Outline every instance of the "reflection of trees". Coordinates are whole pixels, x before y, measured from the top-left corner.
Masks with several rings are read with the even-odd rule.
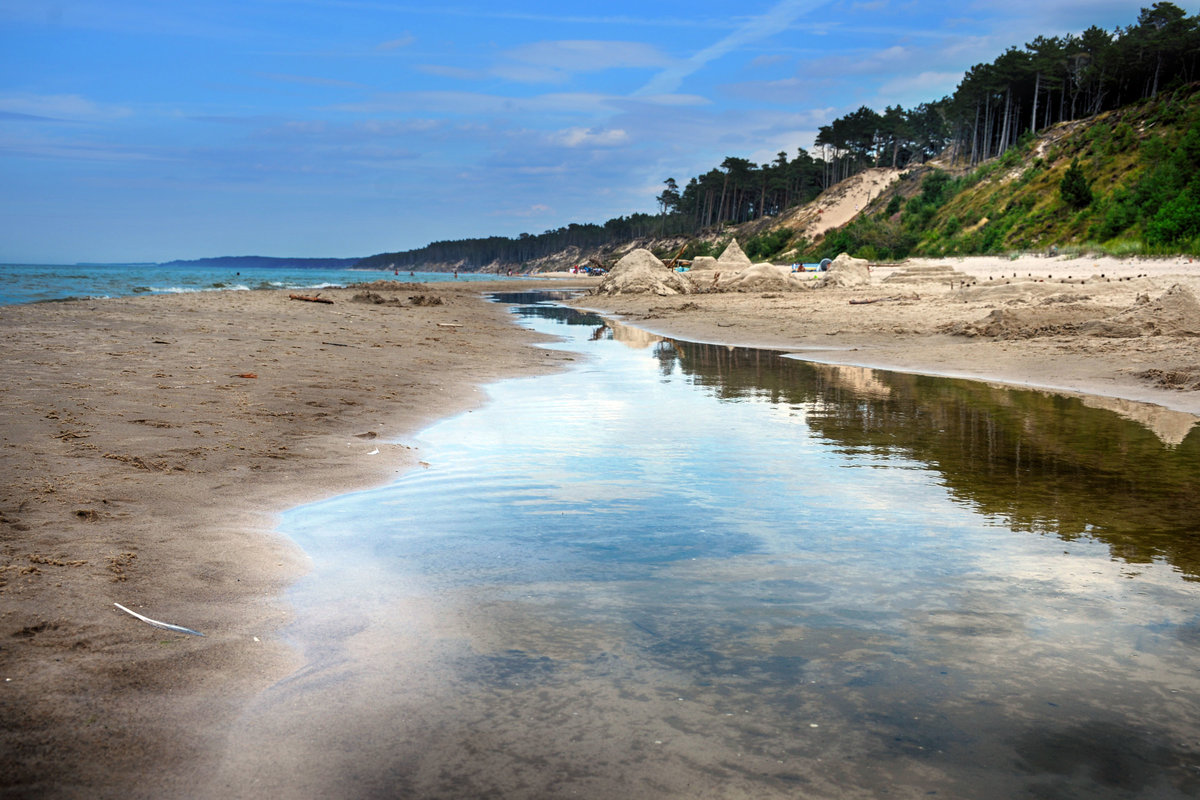
[[[522,305],[514,308],[512,312],[521,317],[547,319],[568,325],[605,328],[606,324],[604,319],[597,314],[579,311],[575,309],[561,306],[547,305]]]
[[[1194,429],[1176,447],[1165,446],[1151,431],[1108,410],[1088,407],[1081,400],[1035,391],[1008,389],[977,382],[876,371],[869,377],[858,371],[803,362],[770,351],[665,341],[656,352],[665,373],[677,367],[694,383],[727,400],[753,397],[805,407],[809,428],[848,450],[913,458],[939,470],[950,493],[1019,531],[1048,532],[1068,541],[1086,534],[1106,543],[1114,556],[1134,563],[1162,557],[1191,577],[1200,577],[1200,429]]]

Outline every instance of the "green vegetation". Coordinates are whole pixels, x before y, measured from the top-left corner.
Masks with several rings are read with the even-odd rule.
[[[1004,154],[954,178],[949,171],[925,169],[907,176],[874,208],[803,252],[805,258],[832,257],[841,252],[872,259],[891,260],[914,255],[930,256],[992,254],[1059,248],[1121,255],[1183,253],[1200,253],[1200,84],[1190,84],[1117,111],[1100,115],[1092,123],[1062,123],[1040,138],[1024,137]]]
[[[1063,200],[1073,208],[1077,210],[1085,208],[1093,202],[1093,195],[1088,181],[1079,165],[1078,158],[1074,158],[1065,173],[1060,183],[1060,193]]]
[[[1200,74],[1200,21],[1167,1],[1142,9],[1135,24],[1110,32],[1092,26],[1078,35],[1037,39],[967,71],[953,95],[909,109],[889,106],[881,113],[864,106],[820,128],[815,143],[820,152],[778,153],[774,161],[760,165],[734,155],[680,187],[674,178],[665,179],[656,214],[637,213],[598,224],[574,224],[544,233],[434,243],[415,251],[381,254],[359,262],[363,266],[411,268],[429,264],[454,265],[467,270],[498,264],[516,264],[572,251],[595,252],[632,240],[704,237],[709,244],[690,244],[683,257],[710,254],[713,238],[730,235],[725,226],[753,222],[760,226],[742,245],[752,259],[770,259],[790,246],[804,257],[832,257],[843,251],[873,259],[900,259],[910,254],[961,255],[1084,245],[1122,254],[1200,251],[1200,117],[1196,76]],[[773,217],[815,198],[822,190],[866,168],[881,166],[911,170],[886,202],[815,244],[789,241],[790,234],[763,230]],[[937,155],[954,175],[924,165]]]

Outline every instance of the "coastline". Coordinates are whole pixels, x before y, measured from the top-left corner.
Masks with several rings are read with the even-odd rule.
[[[467,410],[482,400],[481,384],[560,369],[566,361],[481,293],[595,286],[596,278],[554,281],[375,286],[375,302],[354,302],[358,288],[321,291],[333,305],[293,301],[286,290],[197,293],[1,307],[4,371],[0,575],[0,745],[10,757],[2,787],[6,794],[65,797],[155,797],[193,790],[224,755],[229,723],[252,697],[301,665],[281,634],[289,615],[282,591],[307,568],[303,552],[276,532],[277,513],[297,505],[379,484],[420,463],[421,453],[404,442],[435,420]],[[1154,387],[1139,372],[1197,365],[1195,337],[1159,336],[1114,339],[1062,334],[997,337],[951,335],[938,330],[944,325],[975,323],[997,309],[1041,309],[1091,304],[1117,309],[1182,283],[1200,295],[1200,271],[1180,260],[1097,266],[1109,276],[1086,287],[1077,282],[1078,262],[946,261],[978,282],[1001,268],[1041,267],[1054,285],[1031,281],[974,298],[936,280],[893,288],[881,281],[898,268],[876,269],[870,286],[789,293],[587,296],[575,302],[663,335],[724,344],[768,347],[824,362],[939,374],[1151,403],[1193,415],[1200,414],[1200,391]],[[204,638],[160,631],[115,610],[114,601],[150,617],[202,631]],[[1063,290],[1081,297],[1069,302],[1041,302]],[[896,295],[901,299],[860,306],[849,301]]]
[[[404,442],[435,420],[465,411],[483,400],[480,386],[503,378],[557,370],[561,357],[482,293],[544,287],[546,283],[505,281],[376,286],[373,302],[355,302],[356,288],[322,290],[332,304],[296,302],[286,290],[190,293],[0,307],[4,374],[0,517],[0,750],[8,754],[0,794],[25,796],[150,797],[186,794],[223,753],[228,724],[249,698],[300,666],[297,655],[280,636],[289,616],[282,591],[307,568],[305,554],[275,531],[278,513],[304,503],[382,483],[419,463],[422,454]],[[113,604],[205,633],[199,637],[158,630],[116,609]]]

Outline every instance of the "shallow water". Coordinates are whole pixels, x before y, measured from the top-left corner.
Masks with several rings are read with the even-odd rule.
[[[431,427],[418,445],[427,467],[387,487],[294,510],[283,527],[313,557],[314,569],[292,592],[299,614],[292,634],[309,662],[305,670],[268,692],[248,714],[219,784],[226,793],[286,786],[310,795],[457,797],[1196,797],[1200,791],[1200,432],[1175,417],[1168,436],[1154,430],[1152,408],[1121,415],[1076,399],[960,381],[805,363],[770,352],[668,341],[559,306],[518,306],[525,323],[567,338],[558,348],[579,353],[577,368],[563,374],[496,384],[488,406]]]
[[[196,265],[115,264],[40,265],[0,264],[0,306],[74,299],[123,297],[145,294],[173,294],[197,292],[263,289],[321,290],[381,279],[409,282],[445,281],[455,279],[446,273],[404,272],[396,276],[386,271],[327,268],[259,267],[234,269]],[[457,279],[463,281],[504,279],[499,276],[463,272]]]

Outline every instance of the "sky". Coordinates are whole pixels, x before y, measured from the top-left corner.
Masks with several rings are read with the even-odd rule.
[[[1132,25],[1148,0],[899,1],[705,0],[515,2],[343,0],[0,0],[0,263],[152,262],[226,255],[353,257],[420,247],[432,241],[530,233],[657,209],[655,199],[670,176],[682,184],[735,155],[761,164],[811,146],[819,127],[859,107],[914,106],[953,93],[965,70],[1037,37]]]

